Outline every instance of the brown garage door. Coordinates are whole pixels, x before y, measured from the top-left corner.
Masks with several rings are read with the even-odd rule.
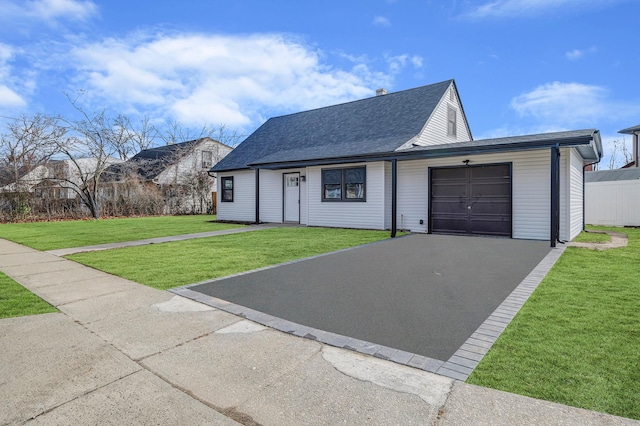
[[[511,236],[511,164],[501,164],[497,165],[472,166],[445,168],[430,168],[430,232],[437,233],[469,234],[507,236]]]

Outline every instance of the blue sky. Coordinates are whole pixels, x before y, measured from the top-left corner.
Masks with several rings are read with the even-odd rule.
[[[247,135],[270,117],[375,95],[375,88],[383,87],[392,92],[455,78],[474,139],[570,129],[599,128],[606,145],[622,137],[617,130],[640,124],[640,33],[638,0],[370,0],[366,1],[166,0],[0,0],[0,117],[11,117],[38,112],[67,115],[72,112],[64,93],[79,97],[86,107],[137,116],[146,115],[159,124],[177,120],[188,126],[223,125]]]

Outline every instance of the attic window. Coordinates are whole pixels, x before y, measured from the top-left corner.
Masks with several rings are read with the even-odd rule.
[[[447,135],[452,137],[456,137],[456,130],[457,126],[456,119],[456,111],[453,107],[448,107],[447,122]]]
[[[202,151],[202,168],[204,169],[208,169],[212,167],[213,155],[212,151]]]
[[[449,91],[450,101],[453,102],[455,101],[455,98],[453,89],[450,89]]]

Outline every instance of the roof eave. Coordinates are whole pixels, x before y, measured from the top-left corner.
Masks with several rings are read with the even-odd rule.
[[[567,147],[592,146],[593,156],[583,155],[585,161],[598,161],[602,155],[602,145],[599,132],[595,131],[590,135],[581,136],[554,140],[517,142],[497,145],[484,145],[457,147],[449,145],[441,148],[433,148],[400,152],[396,151],[384,153],[327,158],[264,163],[256,162],[248,165],[248,168],[275,169],[295,168],[313,166],[346,163],[382,161],[387,161],[392,159],[405,160],[428,158],[437,158],[467,155],[474,155],[525,150],[531,150],[549,148],[554,146]]]

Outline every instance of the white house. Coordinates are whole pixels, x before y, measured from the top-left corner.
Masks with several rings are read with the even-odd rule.
[[[134,173],[149,185],[156,187],[163,193],[165,200],[165,213],[205,213],[211,204],[211,195],[216,189],[216,177],[209,174],[209,169],[229,153],[233,148],[211,138],[205,137],[199,139],[142,150],[126,162],[110,168],[105,174],[104,179],[112,183],[114,193],[118,191],[118,184],[124,183]]]
[[[253,222],[289,222],[318,226],[390,230],[393,237],[398,229],[419,232],[501,236],[524,239],[550,240],[552,247],[560,240],[570,240],[579,234],[583,225],[583,165],[601,159],[602,147],[599,132],[593,129],[473,141],[455,81],[449,80],[430,85],[361,100],[269,119],[232,152],[210,170],[218,175],[218,220]]]

